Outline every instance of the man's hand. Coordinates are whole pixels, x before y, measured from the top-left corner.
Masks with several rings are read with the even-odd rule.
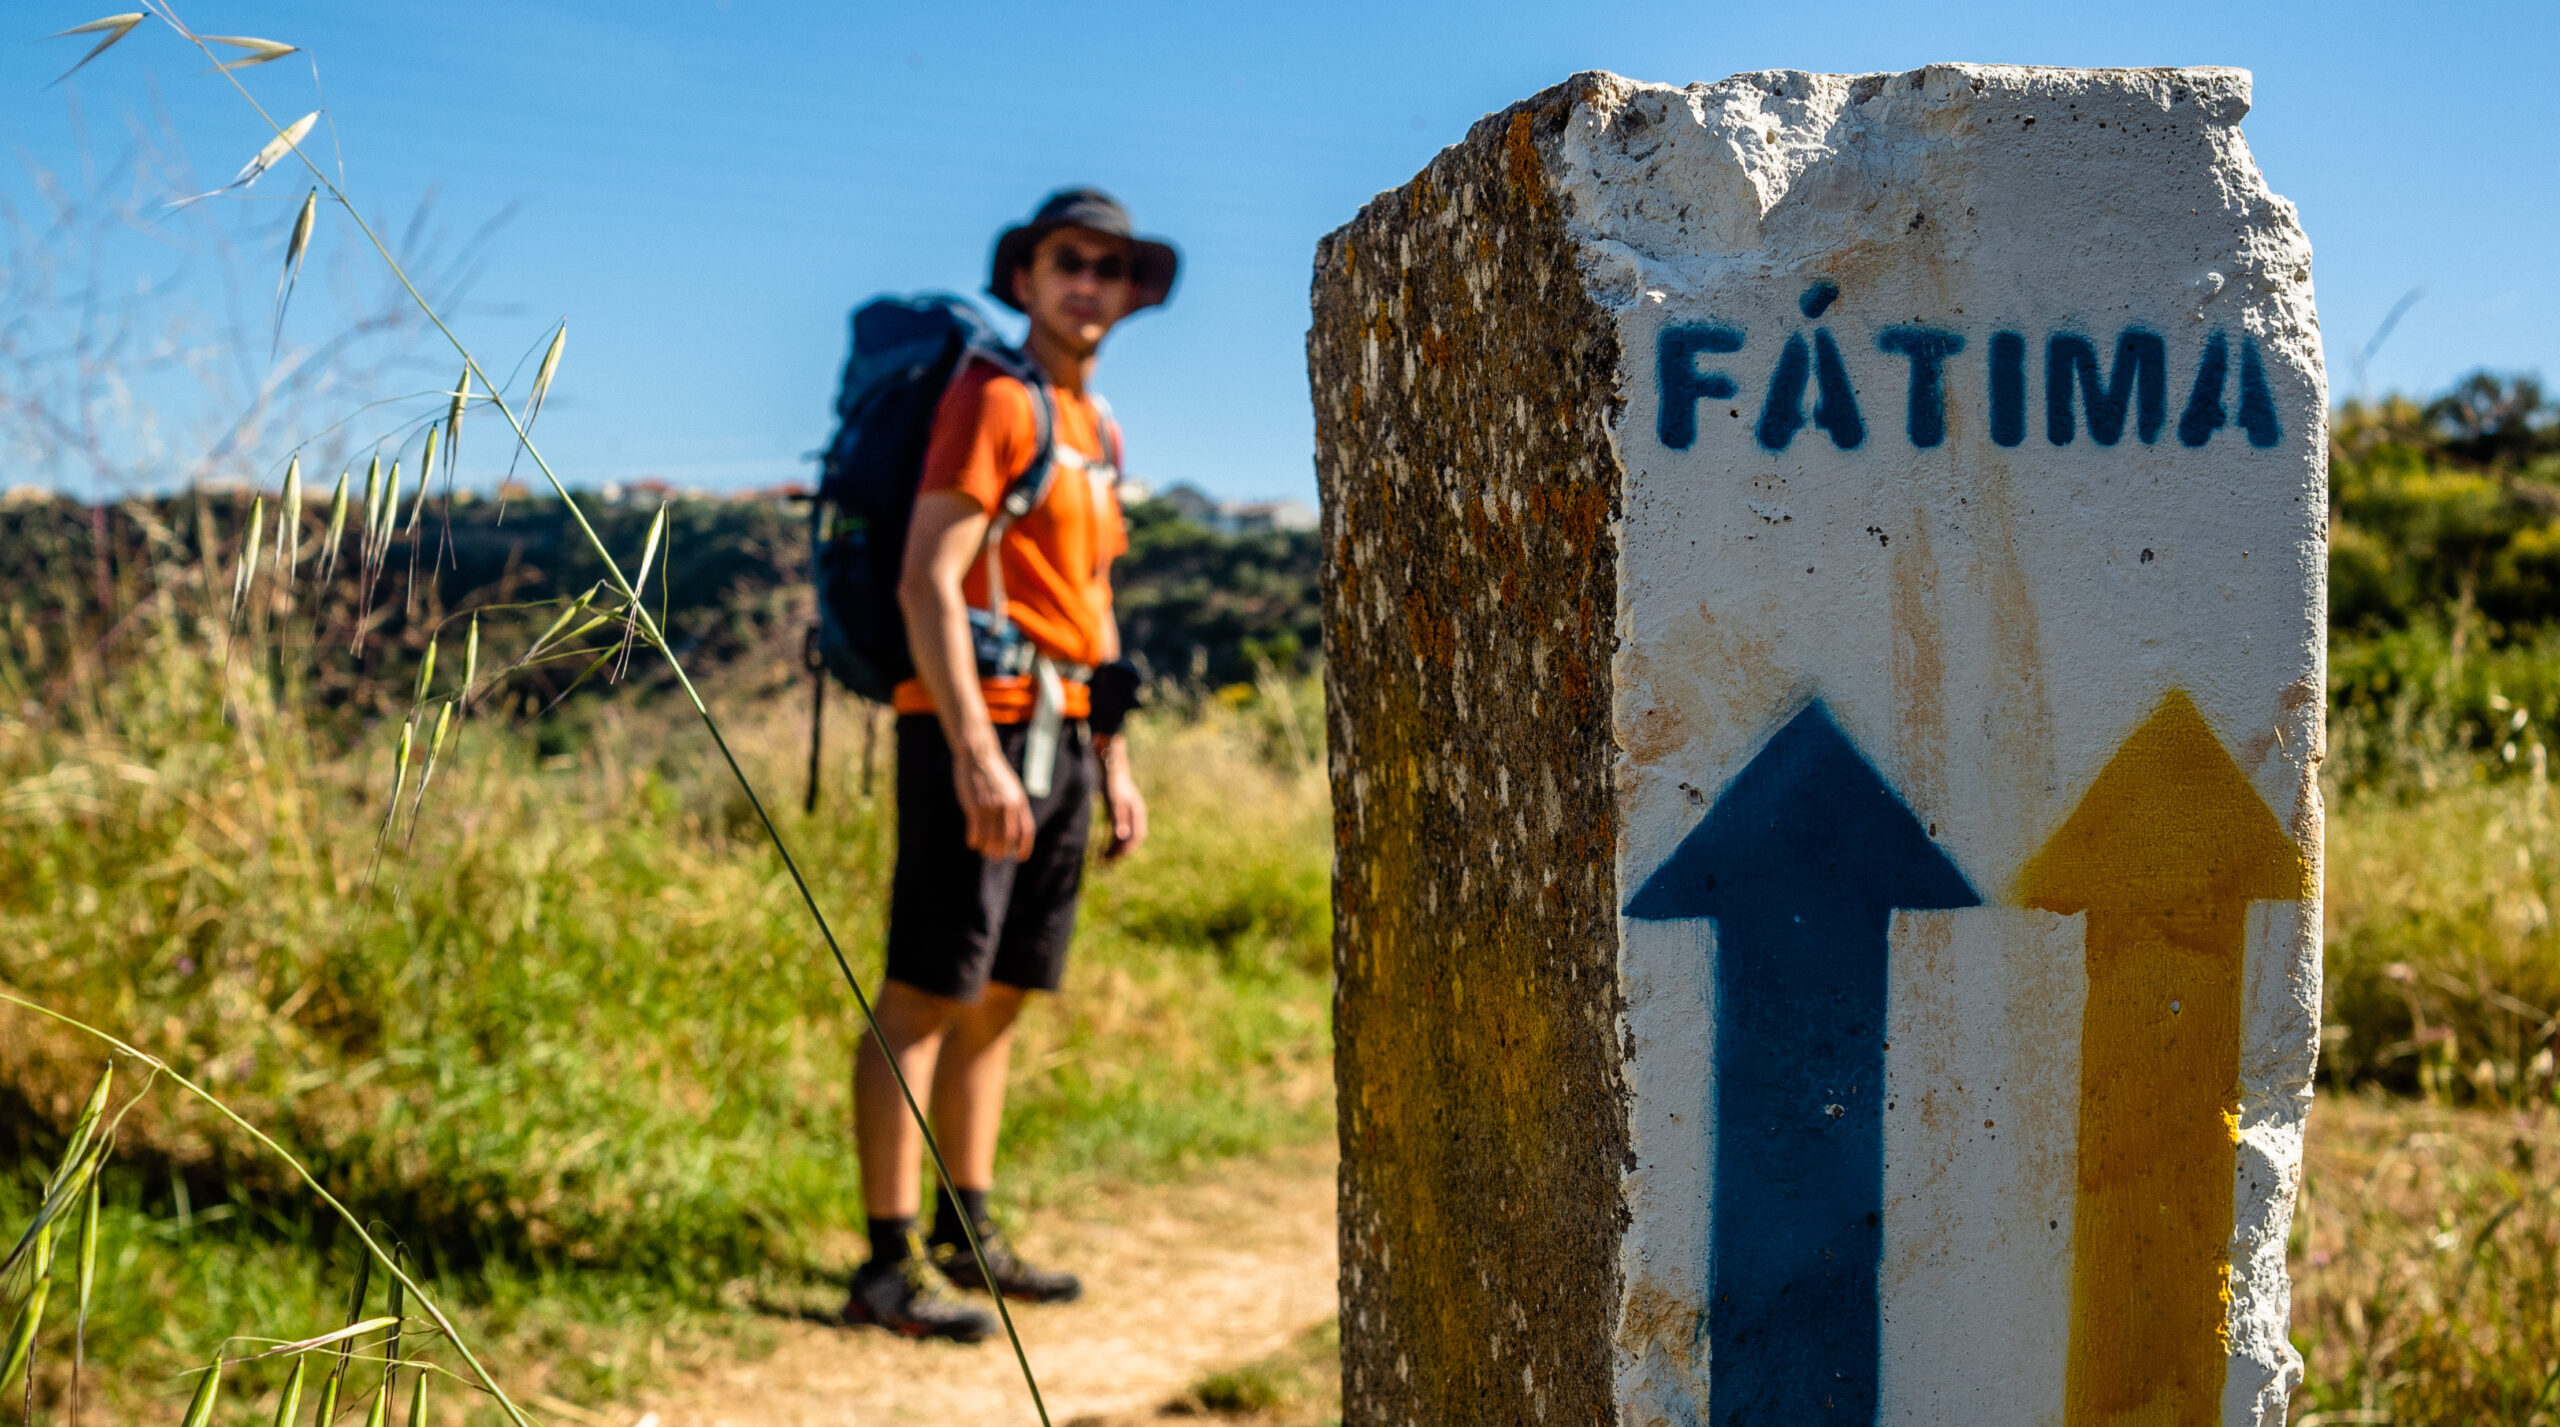
[[[915,504],[898,592],[918,675],[931,694],[947,746],[952,749],[955,793],[966,818],[967,845],[984,858],[1021,860],[1030,854],[1036,829],[1021,782],[1005,756],[978,684],[974,646],[961,586],[965,571],[984,549],[988,518],[972,498],[958,491],[933,491],[920,496]]]
[[[967,846],[987,859],[1020,861],[1029,858],[1037,831],[1027,798],[1019,778],[998,745],[953,760],[955,791],[967,820]]]
[[[1096,739],[1096,753],[1103,775],[1103,794],[1111,828],[1111,840],[1104,853],[1106,860],[1116,861],[1135,851],[1147,836],[1147,809],[1130,768],[1125,743],[1115,736]]]

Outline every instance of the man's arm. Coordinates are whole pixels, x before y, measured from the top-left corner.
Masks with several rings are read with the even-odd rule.
[[[953,758],[955,791],[967,821],[967,845],[985,857],[1020,859],[1029,856],[1036,832],[1027,797],[998,740],[977,679],[976,656],[960,584],[971,563],[982,555],[989,516],[973,497],[950,489],[922,493],[916,502],[902,564],[899,600],[917,673],[930,694]]]
[[[1111,825],[1111,841],[1105,851],[1106,860],[1116,860],[1134,851],[1144,840],[1148,831],[1147,808],[1135,780],[1124,735],[1096,735],[1093,747],[1102,772],[1104,801]],[[1102,622],[1106,662],[1120,659],[1122,648],[1116,617],[1106,610]]]

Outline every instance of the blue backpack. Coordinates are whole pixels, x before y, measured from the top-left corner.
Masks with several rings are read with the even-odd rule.
[[[836,405],[840,425],[826,453],[812,517],[812,568],[819,610],[810,659],[863,699],[887,704],[895,687],[915,673],[897,592],[916,492],[939,404],[952,379],[972,360],[987,362],[1022,381],[1033,393],[1038,436],[1035,458],[1008,486],[999,519],[1017,519],[1038,506],[1056,469],[1054,399],[1039,365],[1011,346],[973,303],[948,293],[880,298],[863,305],[851,316],[852,342]],[[1030,667],[1031,647],[1007,621],[971,610],[981,672],[1022,672]]]

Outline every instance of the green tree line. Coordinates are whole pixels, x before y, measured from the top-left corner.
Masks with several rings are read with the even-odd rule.
[[[488,636],[536,630],[603,573],[557,499],[519,497],[503,503],[464,496],[445,510],[431,504],[397,539],[372,605],[359,599],[351,559],[328,590],[303,587],[291,614],[319,645],[302,675],[324,703],[374,714],[403,705],[418,658],[438,631],[457,636],[456,620],[482,610]],[[249,492],[199,491],[92,505],[22,491],[0,502],[0,636],[24,688],[0,692],[41,699],[41,684],[70,676],[82,653],[105,665],[161,588],[228,586],[250,514]],[[1319,541],[1312,532],[1217,533],[1152,500],[1130,508],[1131,548],[1115,571],[1125,641],[1154,677],[1213,688],[1311,669],[1320,643]],[[788,500],[677,498],[668,503],[667,555],[654,568],[651,591],[680,655],[717,664],[776,636],[790,637],[809,621],[807,507]],[[580,501],[607,543],[636,565],[659,501],[587,497]],[[520,681],[517,695],[527,712],[547,707],[580,672],[563,667]],[[326,499],[313,499],[303,511],[309,552],[326,532]]]
[[[2396,396],[2341,406],[2332,425],[2330,563],[2331,697],[2335,775],[2350,785],[2396,779],[2448,744],[2488,756],[2492,770],[2540,768],[2540,731],[2560,715],[2560,411],[2536,379],[2482,371],[2428,402]]]
[[[2332,420],[2331,543],[2332,710],[2362,730],[2341,743],[2353,779],[2387,773],[2392,743],[2432,735],[2519,763],[2533,740],[2505,749],[2560,714],[2560,593],[2560,410],[2535,378],[2482,372],[2429,401],[2399,396],[2341,405]],[[1311,668],[1321,648],[1320,540],[1313,532],[1218,533],[1149,501],[1131,507],[1131,548],[1115,575],[1126,641],[1157,677],[1216,687]],[[94,506],[24,496],[0,507],[0,627],[20,669],[58,669],[76,645],[96,645],[149,589],[171,580],[221,580],[247,517],[247,494],[198,492]],[[556,500],[480,500],[428,512],[392,557],[386,577],[404,594],[366,630],[360,658],[320,661],[314,679],[362,707],[398,697],[411,662],[456,612],[572,596],[600,575]],[[681,651],[716,661],[806,622],[805,508],[784,501],[676,499],[671,505],[668,555],[653,581]],[[627,499],[590,505],[608,541],[637,555],[657,502]],[[302,616],[355,651],[353,590],[342,590]],[[528,704],[545,704],[576,671],[525,684]]]

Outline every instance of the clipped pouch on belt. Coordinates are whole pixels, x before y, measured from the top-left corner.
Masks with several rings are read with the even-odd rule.
[[[982,679],[1025,676],[1033,671],[1037,648],[1009,621],[1000,621],[991,613],[972,607],[967,612],[978,676]]]

